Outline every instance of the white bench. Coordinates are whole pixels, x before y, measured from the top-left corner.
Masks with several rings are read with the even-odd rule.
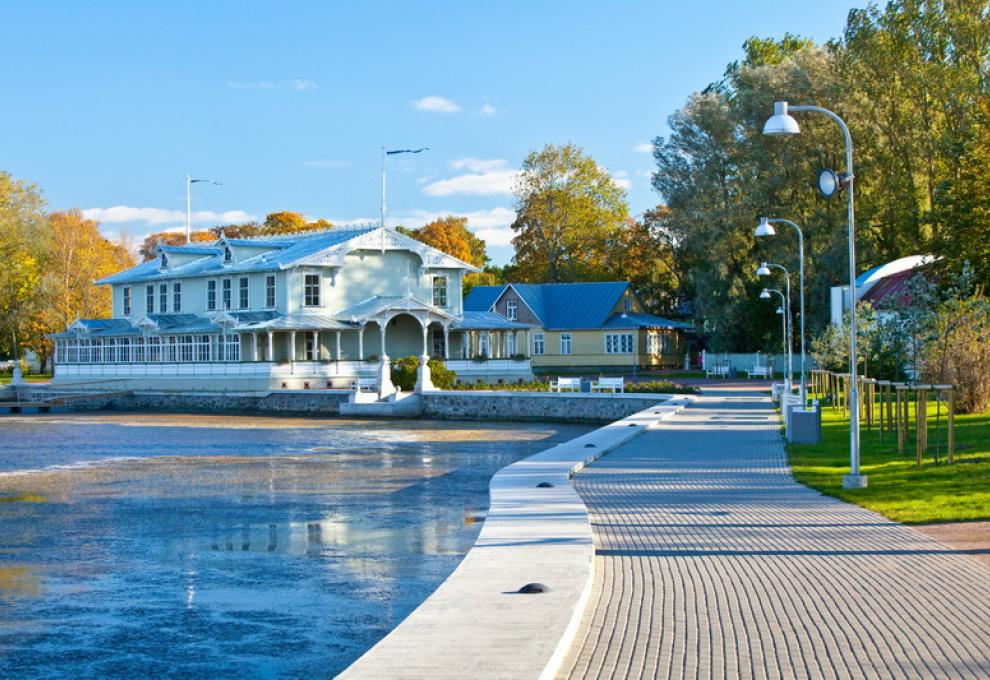
[[[591,392],[599,391],[624,392],[624,379],[620,377],[611,378],[607,377],[601,377],[591,384]]]
[[[720,364],[711,366],[706,369],[706,378],[710,378],[714,377],[721,378],[726,378],[729,374],[729,366],[726,364]]]
[[[359,392],[378,392],[378,380],[375,378],[362,378],[358,377],[352,384],[352,389],[353,389]]]
[[[760,377],[766,379],[772,379],[772,372],[770,366],[756,366],[747,371],[747,378],[750,379],[754,377]]]
[[[581,388],[581,378],[571,378],[559,377],[556,382],[550,382],[550,392],[562,392],[567,391],[580,392]]]

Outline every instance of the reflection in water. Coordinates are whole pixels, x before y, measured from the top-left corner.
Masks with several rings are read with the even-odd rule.
[[[584,427],[336,420],[172,415],[101,414],[0,419],[0,500],[0,561],[0,677],[92,676],[270,677],[331,675],[345,667],[395,625],[448,575],[477,536],[487,502],[487,482],[498,467],[584,432]]]

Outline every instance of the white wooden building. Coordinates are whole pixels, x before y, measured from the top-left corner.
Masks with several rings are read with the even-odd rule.
[[[464,312],[462,300],[463,276],[477,268],[388,228],[358,227],[252,239],[220,238],[215,244],[180,246],[158,245],[154,259],[96,282],[112,286],[113,314],[111,319],[80,319],[55,336],[54,381],[58,383],[111,383],[127,388],[226,390],[351,388],[359,378],[376,378],[387,394],[389,361],[410,355],[443,358],[462,380],[531,379],[528,354],[530,326],[487,312]],[[524,349],[510,356],[511,348]]]

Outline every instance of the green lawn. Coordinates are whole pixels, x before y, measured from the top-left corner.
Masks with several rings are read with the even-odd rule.
[[[990,413],[956,416],[956,461],[954,465],[945,464],[946,421],[944,404],[939,428],[935,428],[935,405],[930,404],[929,448],[921,467],[916,466],[913,429],[909,435],[904,454],[898,454],[895,434],[885,433],[882,443],[875,425],[871,433],[861,426],[861,469],[868,477],[868,488],[861,490],[843,490],[842,477],[849,469],[849,424],[841,409],[825,407],[823,413],[823,442],[817,445],[787,445],[789,460],[797,480],[824,493],[868,508],[899,522],[911,524],[918,523],[990,519]],[[934,462],[935,443],[940,443],[939,465]]]
[[[33,374],[24,376],[25,382],[32,383],[48,382],[53,377],[49,374]],[[2,375],[0,378],[0,384],[6,384],[10,383],[12,379],[10,375]]]

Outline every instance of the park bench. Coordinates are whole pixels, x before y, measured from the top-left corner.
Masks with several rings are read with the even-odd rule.
[[[580,378],[571,378],[559,377],[556,382],[550,382],[550,392],[562,392],[567,391],[580,392],[581,388],[581,382]]]
[[[706,378],[710,378],[714,377],[719,378],[726,378],[729,374],[729,364],[716,364],[709,366],[706,370]]]
[[[770,366],[765,366],[757,365],[747,371],[747,378],[751,379],[755,377],[759,377],[765,379],[772,379],[772,370]]]
[[[624,379],[621,377],[616,377],[612,378],[608,377],[600,377],[598,380],[593,382],[590,389],[593,392],[599,391],[624,392]]]
[[[358,377],[352,384],[352,389],[353,389],[359,392],[378,392],[378,382],[376,378],[364,378]]]

